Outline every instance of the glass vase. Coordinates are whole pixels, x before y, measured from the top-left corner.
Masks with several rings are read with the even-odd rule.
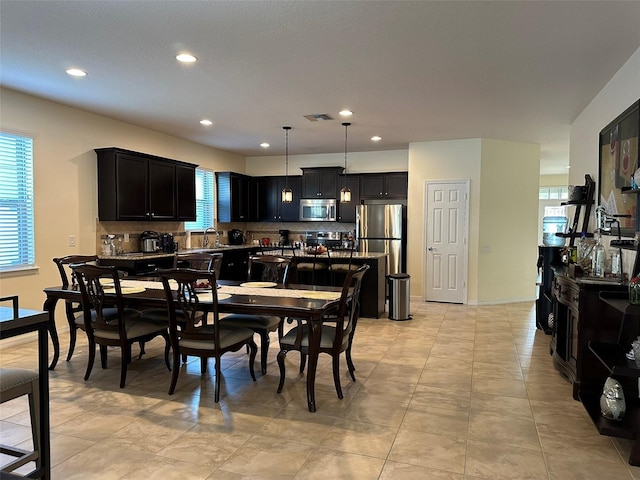
[[[634,305],[640,305],[640,283],[632,282],[630,283],[629,284],[629,302]]]

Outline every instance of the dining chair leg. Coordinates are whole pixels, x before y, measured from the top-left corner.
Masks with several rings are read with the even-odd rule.
[[[301,374],[304,372],[306,364],[307,355],[302,352],[300,352],[300,364],[299,373]]]
[[[349,373],[351,377],[354,382],[356,381],[355,374],[354,376],[355,367],[352,360],[351,353],[351,345],[349,345],[345,353],[347,365],[348,367]]]
[[[249,367],[251,376],[253,381],[255,382],[256,380],[254,369],[254,366],[255,358],[257,354],[257,347],[256,343],[252,339],[249,345],[250,346]]]
[[[171,366],[169,360],[170,342],[170,338],[168,332],[166,332],[162,335],[165,340],[165,348],[164,353],[165,359],[165,363],[169,371],[171,371]]]
[[[220,356],[216,356],[215,359],[215,381],[214,386],[215,384],[214,399],[215,403],[219,403],[220,389],[221,377],[221,373]]]
[[[103,369],[107,369],[108,364],[107,363],[107,347],[103,345],[99,345],[100,354],[101,368]]]
[[[141,349],[140,350],[139,354],[138,359],[141,359],[144,354],[146,353],[145,348],[145,342],[143,341],[138,342]]]
[[[343,399],[343,395],[341,387],[339,372],[339,355],[333,355],[333,372],[334,382],[336,390],[337,395],[339,399]]]
[[[207,371],[207,357],[200,357],[201,371],[201,375],[205,375]],[[219,362],[216,362],[216,372],[217,370],[217,363]]]
[[[95,355],[96,345],[94,338],[89,338],[89,342],[88,359],[87,368],[85,373],[84,380],[87,381],[91,373],[94,363],[95,359]],[[101,351],[101,358],[102,356],[102,349]]]
[[[177,383],[178,377],[180,370],[180,364],[181,356],[177,348],[174,348],[173,361],[173,367],[171,380],[169,389],[168,394],[171,395],[175,392],[175,388]]]
[[[285,370],[285,360],[287,352],[286,350],[281,350],[277,356],[277,361],[279,368],[280,373],[280,377],[279,384],[277,389],[277,393],[281,393],[284,385],[286,371]]]
[[[130,359],[130,346],[128,349],[124,348],[121,348],[122,352],[121,353],[121,371],[120,388],[124,388],[126,380],[127,373],[128,359]]]
[[[266,375],[267,371],[267,364],[268,350],[270,345],[269,332],[265,330],[258,332],[261,339],[261,347],[260,345],[261,353],[261,369],[262,375]]]
[[[77,327],[75,323],[75,318],[71,319],[68,315],[67,319],[69,324],[69,346],[66,361],[70,361],[74,352],[77,338]],[[70,315],[73,316],[73,314]]]

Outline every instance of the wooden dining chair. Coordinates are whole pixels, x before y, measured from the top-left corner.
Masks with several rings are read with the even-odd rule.
[[[174,268],[187,268],[199,270],[214,271],[216,274],[216,278],[219,278],[222,263],[223,255],[222,253],[213,253],[187,252],[185,253],[180,253],[175,255],[174,262]]]
[[[254,363],[257,347],[253,339],[254,332],[247,328],[230,324],[223,325],[219,320],[217,291],[215,272],[203,274],[203,270],[185,269],[165,269],[157,271],[162,280],[169,313],[169,331],[171,344],[173,351],[173,368],[172,377],[168,393],[172,395],[175,391],[179,374],[180,356],[185,355],[200,356],[202,374],[206,373],[207,358],[215,357],[215,403],[219,401],[221,377],[221,358],[224,353],[238,350],[247,344],[250,350],[249,367],[251,377],[255,382]],[[201,290],[194,287],[195,282],[203,279],[208,280],[209,287]],[[205,320],[212,317],[212,323]],[[176,313],[180,311],[180,320]],[[205,317],[205,311],[211,315]],[[186,322],[179,326],[179,322]]]
[[[94,255],[69,255],[69,256],[53,258],[53,261],[56,265],[58,269],[62,283],[63,288],[69,288],[70,285],[72,289],[78,288],[76,276],[70,266],[90,263],[95,265],[98,261],[98,256]],[[65,309],[66,317],[69,327],[69,346],[66,361],[70,361],[74,353],[77,337],[77,330],[85,330],[82,304],[69,300],[65,300]],[[105,309],[103,313],[110,318],[115,318],[117,315],[117,308]]]
[[[366,264],[353,271],[349,271],[343,285],[337,311],[326,316],[321,329],[320,352],[328,354],[332,357],[334,383],[338,398],[343,399],[339,371],[339,362],[340,354],[344,351],[350,376],[355,382],[355,368],[351,355],[352,344],[359,314],[360,294],[362,279],[370,266]],[[277,392],[281,393],[284,385],[285,377],[285,359],[288,351],[298,351],[301,355],[300,373],[303,372],[309,350],[309,326],[304,322],[298,320],[298,325],[289,330],[280,340],[280,351],[277,357],[280,373],[280,379]]]
[[[121,367],[120,388],[124,388],[126,381],[127,367],[131,360],[131,344],[138,342],[145,342],[161,335],[165,340],[165,362],[169,370],[169,337],[167,326],[141,319],[139,310],[124,307],[123,296],[117,269],[112,266],[97,266],[88,264],[72,265],[80,288],[85,328],[89,342],[89,358],[84,380],[88,380],[94,364],[96,345],[100,348],[101,365],[103,369],[107,368],[107,346],[120,347],[121,351]],[[114,318],[108,314],[109,310],[114,304],[118,315]],[[109,288],[114,293],[114,297],[106,295],[105,288]],[[144,353],[142,348],[139,357]],[[108,287],[103,286],[108,283]]]
[[[275,331],[282,332],[280,327],[285,317],[243,314],[229,314],[221,319],[222,324],[227,325],[238,325],[249,328],[260,336],[261,371],[264,376],[267,371],[267,363],[268,351],[270,343],[270,333]],[[288,276],[291,260],[288,258],[270,255],[256,255],[249,257],[247,277],[248,281],[254,280],[271,282],[288,285]]]

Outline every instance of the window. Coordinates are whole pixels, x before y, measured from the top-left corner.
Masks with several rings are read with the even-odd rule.
[[[197,168],[195,180],[196,182],[196,221],[190,222],[185,222],[185,230],[204,230],[209,227],[213,227],[214,209],[214,179],[213,172],[208,170]]]
[[[0,132],[0,271],[35,265],[34,236],[33,189],[33,139],[4,132]]]
[[[556,187],[539,187],[539,200],[568,200],[568,186],[558,186]]]

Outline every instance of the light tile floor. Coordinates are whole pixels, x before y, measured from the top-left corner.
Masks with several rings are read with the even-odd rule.
[[[174,396],[167,395],[170,375],[163,364],[161,339],[148,344],[146,356],[131,363],[125,389],[119,389],[119,350],[110,351],[110,367],[104,371],[97,364],[88,382],[82,380],[86,363],[86,342],[80,333],[75,355],[70,362],[61,361],[50,376],[53,479],[334,479],[445,479],[449,480],[512,479],[631,479],[640,480],[640,468],[627,465],[630,442],[599,436],[580,403],[573,400],[570,385],[554,370],[549,352],[549,337],[535,328],[535,309],[531,302],[479,307],[412,302],[413,319],[402,323],[383,319],[360,319],[354,345],[357,382],[351,382],[342,359],[343,401],[335,396],[329,358],[322,356],[317,379],[317,413],[307,412],[304,378],[298,375],[298,355],[290,354],[287,360],[287,378],[283,394],[277,394],[278,370],[275,358],[278,349],[275,335],[269,354],[269,372],[254,383],[250,379],[245,351],[223,357],[223,387],[220,404],[214,404],[212,377],[201,378],[198,359],[191,359],[183,369]],[[0,442],[30,444],[26,400],[19,399],[0,406]],[[36,341],[19,346],[0,345],[1,365],[35,368]],[[60,338],[66,354],[67,335]]]

